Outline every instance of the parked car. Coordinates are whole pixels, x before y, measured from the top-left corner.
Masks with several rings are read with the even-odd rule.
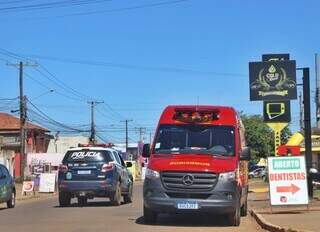
[[[320,174],[319,170],[318,170],[315,168],[311,168],[309,171],[310,179],[311,177],[312,181],[320,184]]]
[[[262,167],[255,169],[248,174],[249,178],[255,178],[262,177],[262,173],[264,172],[265,168],[266,167]]]
[[[0,164],[0,203],[6,203],[8,208],[13,208],[15,207],[16,193],[15,184],[13,178],[9,173],[8,169],[3,165]]]
[[[96,197],[105,197],[110,198],[112,205],[119,206],[121,202],[122,195],[125,203],[130,203],[132,200],[133,182],[132,176],[126,168],[132,166],[132,163],[127,162],[127,166],[117,151],[109,147],[91,146],[86,146],[84,147],[73,148],[67,151],[63,160],[59,168],[58,180],[59,196],[59,202],[60,206],[66,206],[70,205],[71,198],[76,197],[80,205],[83,205],[87,203],[87,199],[92,199]]]

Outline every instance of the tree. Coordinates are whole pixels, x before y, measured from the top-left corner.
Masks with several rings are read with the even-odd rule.
[[[246,138],[248,146],[251,147],[253,160],[257,161],[261,158],[265,158],[269,156],[274,156],[274,134],[273,132],[263,120],[262,116],[258,115],[248,115],[241,113],[241,117],[246,131]],[[291,135],[289,128],[287,126],[282,132],[281,139],[282,144],[285,144]]]

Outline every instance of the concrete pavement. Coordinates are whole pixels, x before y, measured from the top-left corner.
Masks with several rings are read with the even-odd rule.
[[[228,232],[250,232],[263,231],[250,216],[244,217],[242,219],[240,227],[232,227],[226,226],[222,217],[217,217],[213,215],[198,215],[194,214],[190,215],[161,215],[156,225],[145,225],[143,221],[142,212],[142,185],[139,184],[134,187],[134,200],[132,204],[127,204],[116,207],[111,206],[107,200],[90,201],[87,207],[78,207],[74,200],[71,207],[63,208],[59,208],[57,197],[44,199],[35,199],[28,201],[18,202],[17,207],[13,209],[0,208],[0,217],[1,231],[11,232],[22,231],[26,232],[49,231],[78,231],[102,231],[106,232],[111,231],[131,231],[136,232],[151,231],[155,232],[162,231],[201,232],[207,231]]]

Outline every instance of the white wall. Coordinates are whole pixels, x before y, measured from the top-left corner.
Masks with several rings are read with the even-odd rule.
[[[51,139],[49,145],[47,153],[58,153],[65,154],[67,149],[68,149],[71,147],[77,147],[79,143],[83,144],[87,144],[89,143],[89,139],[88,137],[80,136],[64,136],[66,137],[59,136],[57,140],[55,139]]]

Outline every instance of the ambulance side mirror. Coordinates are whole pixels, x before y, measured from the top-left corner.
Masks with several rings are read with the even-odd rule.
[[[143,147],[142,156],[145,158],[149,158],[150,156],[150,144],[144,144]]]
[[[251,151],[250,147],[244,147],[242,150],[241,154],[240,155],[240,160],[244,160],[249,161],[251,160]]]

